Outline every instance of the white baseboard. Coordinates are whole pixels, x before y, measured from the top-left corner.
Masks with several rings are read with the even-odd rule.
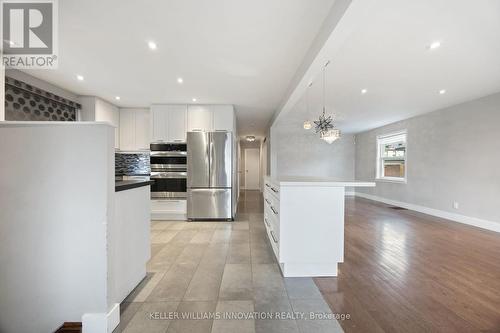
[[[355,192],[355,196],[364,198],[375,201],[381,202],[386,204],[400,207],[419,212],[426,214],[469,225],[477,227],[496,232],[500,232],[500,222],[496,222],[477,218],[435,209],[417,205],[393,200],[381,197],[363,193],[359,192]]]
[[[87,313],[82,316],[82,333],[111,333],[118,325],[120,321],[120,303],[115,303],[112,307],[108,313]]]

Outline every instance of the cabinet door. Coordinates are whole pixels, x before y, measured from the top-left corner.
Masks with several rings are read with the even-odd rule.
[[[156,142],[161,141],[168,142],[168,131],[167,126],[168,116],[167,107],[164,105],[153,105],[151,108],[151,120],[152,138],[152,142]]]
[[[148,150],[150,147],[151,138],[150,123],[150,109],[137,109],[135,112],[135,149],[140,150]]]
[[[185,142],[187,129],[186,130],[187,122],[187,105],[169,105],[168,108],[168,119],[167,124],[168,142]]]
[[[215,131],[234,131],[234,111],[232,105],[215,105],[211,107],[213,114],[213,125]]]
[[[118,112],[120,113],[119,119],[120,137],[120,150],[136,150],[135,143],[136,134],[135,123],[136,123],[134,110],[130,109],[122,109]]]
[[[212,112],[209,106],[205,105],[188,105],[188,131],[213,131],[213,123]]]

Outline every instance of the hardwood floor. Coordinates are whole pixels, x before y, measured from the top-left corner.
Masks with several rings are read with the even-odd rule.
[[[339,321],[346,332],[500,332],[500,234],[472,227],[407,210],[394,210],[385,205],[359,198],[346,199],[345,261],[340,266],[338,278],[316,278],[315,282],[334,313],[350,314],[350,320]]]

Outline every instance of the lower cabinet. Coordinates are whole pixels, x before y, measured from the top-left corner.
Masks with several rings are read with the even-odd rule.
[[[264,223],[269,241],[284,277],[337,276],[338,263],[343,262],[344,212],[344,187],[296,185],[276,181],[266,176],[264,189]]]
[[[186,220],[186,206],[187,208],[186,200],[156,199],[151,199],[151,220]]]

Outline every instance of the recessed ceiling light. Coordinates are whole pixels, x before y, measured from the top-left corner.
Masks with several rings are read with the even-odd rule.
[[[427,47],[432,50],[432,49],[436,49],[440,47],[441,45],[442,44],[438,41],[434,41],[436,42],[433,42]]]
[[[362,89],[361,92],[361,94],[366,94],[367,93],[367,89]]]
[[[312,128],[312,122],[308,120],[303,123],[303,128],[306,130],[308,130]]]
[[[444,93],[445,95],[446,91],[447,90],[443,89],[439,91],[439,94],[443,95]]]
[[[157,44],[153,41],[149,41],[148,43],[148,47],[152,50],[156,50],[157,48]]]
[[[177,77],[177,82],[180,84],[184,83],[183,82],[183,78],[179,77],[178,79]]]
[[[196,98],[192,98],[192,101],[195,102],[198,100]]]
[[[78,75],[76,76],[77,80],[82,81],[84,80],[84,77],[82,75]]]
[[[120,96],[116,96],[115,99],[116,100],[120,100],[121,99]]]

